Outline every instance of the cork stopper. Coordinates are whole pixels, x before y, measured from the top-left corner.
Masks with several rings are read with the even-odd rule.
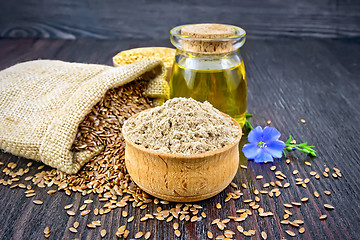
[[[190,25],[186,25],[181,28],[181,35],[191,39],[184,38],[181,43],[183,50],[206,55],[214,54],[218,54],[230,52],[234,50],[233,45],[234,40],[229,39],[225,39],[235,35],[236,33],[235,29],[231,25],[213,24],[194,24]]]

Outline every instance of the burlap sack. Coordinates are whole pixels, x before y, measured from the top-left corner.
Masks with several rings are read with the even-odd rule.
[[[149,85],[145,92],[150,98],[166,98],[168,93],[168,86],[164,79],[165,69],[162,62],[158,60],[149,60],[114,68],[109,66],[90,64],[72,63],[50,60],[37,60],[18,64],[0,72],[0,148],[15,155],[36,160],[70,174],[74,174],[88,161],[103,148],[99,148],[94,152],[86,151],[75,153],[70,150],[76,135],[78,126],[91,109],[105,94],[107,90],[126,84],[140,77],[149,79]]]

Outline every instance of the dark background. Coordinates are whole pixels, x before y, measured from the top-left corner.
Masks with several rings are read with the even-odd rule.
[[[256,229],[257,233],[250,239],[260,239],[260,231],[266,231],[269,239],[340,240],[359,239],[360,206],[359,163],[360,130],[359,126],[360,112],[360,0],[341,1],[337,0],[308,0],[190,1],[138,1],[100,0],[87,1],[75,0],[0,0],[0,71],[20,62],[38,59],[54,59],[73,62],[95,63],[112,65],[112,57],[122,50],[139,47],[160,46],[170,46],[169,31],[174,26],[189,23],[211,22],[232,24],[243,27],[247,32],[248,40],[241,51],[245,63],[248,82],[248,112],[253,113],[252,124],[264,126],[269,119],[282,134],[282,141],[292,134],[299,142],[308,142],[316,147],[318,158],[312,159],[298,152],[289,153],[291,164],[286,164],[284,157],[272,163],[287,176],[291,186],[275,199],[261,197],[261,205],[275,213],[274,217],[264,219],[255,214],[241,224],[245,229]],[[50,197],[44,189],[35,188],[37,195],[33,198],[26,198],[22,189],[0,185],[0,240],[43,239],[43,230],[48,225],[51,230],[51,239],[113,239],[118,227],[127,222],[121,215],[121,208],[101,217],[108,234],[105,238],[100,238],[100,229],[90,230],[85,226],[94,216],[68,218],[63,205],[71,203],[78,207],[87,197],[95,200],[90,209],[102,207],[103,203],[94,195],[82,197],[78,194],[67,195],[59,191]],[[204,239],[208,230],[212,230],[215,236],[222,234],[211,222],[215,218],[226,218],[238,209],[249,207],[242,201],[253,196],[254,189],[262,189],[263,181],[255,180],[258,174],[264,175],[264,181],[277,181],[268,164],[258,164],[241,157],[241,164],[247,165],[248,169],[239,169],[234,181],[238,185],[245,183],[249,188],[240,190],[245,194],[242,199],[224,204],[225,195],[233,190],[230,186],[213,198],[200,202],[208,216],[206,220],[196,223],[180,221],[181,238],[176,238],[171,224],[160,221],[140,222],[139,218],[145,213],[131,207],[125,209],[136,218],[127,228],[131,230],[130,239],[138,231],[153,231],[152,239]],[[297,229],[280,224],[284,211],[282,204],[297,200],[307,196],[309,200],[303,207],[293,209],[294,215],[292,219],[304,219],[305,234],[298,234]],[[324,178],[316,181],[309,175],[310,171],[322,172],[325,166],[338,167],[342,173],[342,179]],[[16,162],[19,168],[26,168],[28,160],[0,151],[0,161],[4,163],[0,168],[0,178],[5,178],[2,169],[10,162]],[[292,171],[299,170],[299,176],[312,178],[307,188],[296,187]],[[75,220],[80,222],[79,232],[75,234],[68,230]],[[323,203],[333,204],[336,210],[326,212]],[[28,175],[34,175],[41,163],[35,163]],[[285,232],[288,228],[297,233],[296,238],[291,237]],[[227,229],[235,231],[238,223],[230,222]],[[40,206],[31,203],[35,199],[44,200],[44,205]],[[327,221],[319,221],[320,214],[328,214]],[[223,208],[219,212],[215,206],[222,202]],[[314,191],[321,193],[319,199],[313,196]],[[331,196],[324,195],[324,190],[331,190]],[[304,161],[311,161],[312,167],[305,166]],[[154,212],[157,206],[152,203],[149,207]],[[238,232],[235,239],[245,239]],[[306,120],[306,124],[299,122],[302,118]],[[162,206],[168,209],[176,205]]]
[[[202,0],[198,1],[190,0],[177,1],[163,0],[146,1],[142,0],[123,1],[114,0],[0,0],[0,38],[48,38],[71,39],[85,38],[108,39],[167,39],[171,28],[177,25],[191,23],[211,22],[233,24],[243,27],[251,38],[264,38],[284,36],[333,38],[351,38],[360,36],[360,0],[352,0],[252,0],[248,1],[230,0]]]

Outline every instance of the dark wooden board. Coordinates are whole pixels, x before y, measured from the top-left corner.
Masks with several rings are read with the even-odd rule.
[[[253,125],[265,126],[268,119],[281,131],[283,141],[290,134],[300,141],[307,141],[317,147],[318,158],[310,159],[306,156],[296,152],[290,154],[291,164],[286,164],[285,159],[277,160],[273,164],[287,176],[287,181],[292,184],[277,198],[262,196],[260,203],[265,210],[275,212],[275,217],[261,218],[255,214],[239,224],[246,229],[254,229],[258,232],[250,239],[260,239],[259,231],[266,231],[270,239],[294,239],[283,231],[290,229],[297,233],[295,228],[279,224],[285,211],[282,204],[297,201],[302,197],[308,197],[309,201],[301,206],[291,209],[294,215],[291,219],[304,219],[306,231],[303,235],[298,235],[297,239],[359,239],[360,206],[358,177],[360,172],[359,161],[359,129],[360,109],[359,88],[360,40],[336,40],[290,39],[249,40],[242,50],[248,78],[248,111],[255,114],[252,120]],[[73,203],[77,209],[84,199],[94,199],[91,209],[104,205],[93,195],[84,197],[79,194],[66,195],[62,191],[50,196],[46,194],[47,189],[35,188],[37,195],[32,198],[26,198],[22,189],[0,185],[0,239],[42,239],[44,227],[49,226],[51,230],[51,239],[100,239],[100,229],[89,230],[85,224],[96,219],[101,220],[108,233],[105,239],[114,239],[117,228],[126,221],[121,215],[121,211],[117,209],[106,215],[97,218],[92,214],[85,217],[68,217],[63,208],[66,204]],[[20,62],[36,59],[54,59],[90,63],[111,64],[111,57],[121,50],[140,46],[170,46],[169,40],[147,41],[132,41],[78,40],[74,41],[21,39],[23,40],[0,40],[0,70]],[[274,173],[269,169],[272,164],[255,164],[241,156],[241,164],[247,165],[248,169],[239,169],[234,181],[236,184],[246,183],[248,189],[241,189],[244,194],[239,200],[224,202],[226,193],[233,189],[229,186],[219,195],[199,203],[207,214],[207,218],[198,223],[180,222],[181,239],[199,239],[206,238],[206,231],[210,230],[217,236],[221,232],[210,222],[217,217],[222,219],[235,214],[236,209],[247,207],[242,200],[253,197],[254,188],[261,190],[264,182],[275,181]],[[140,216],[157,208],[154,204],[150,204],[149,210],[127,209],[136,218],[127,228],[131,230],[130,239],[138,231],[152,231],[153,239],[176,239],[171,224],[154,220],[144,223],[139,221]],[[343,176],[341,179],[323,178],[316,180],[308,174],[312,170],[322,173],[324,166],[340,168]],[[16,162],[19,167],[25,167],[28,160],[1,152],[0,159],[2,163]],[[310,177],[311,181],[307,188],[297,187],[292,172],[295,168],[299,170],[298,177]],[[75,220],[80,221],[79,232],[75,235],[68,230]],[[323,203],[333,204],[336,210],[330,211],[324,210]],[[35,198],[45,201],[43,205],[39,206],[32,203]],[[236,223],[230,222],[227,228],[236,232]],[[321,213],[328,214],[326,222],[318,219]],[[28,174],[34,174],[39,163],[35,163]],[[214,207],[219,201],[223,206],[220,211]],[[325,196],[323,190],[331,190],[331,196]],[[313,191],[321,193],[319,198],[314,198]],[[311,167],[304,165],[306,159],[312,163]],[[261,180],[254,179],[259,174],[265,177]],[[238,232],[235,239],[245,239]],[[0,166],[0,179],[5,175],[1,172],[4,166]],[[306,125],[300,122],[301,117],[306,120]],[[175,205],[171,204],[163,208],[169,208]]]
[[[279,0],[266,1],[268,0],[248,1],[231,0],[225,1],[204,0],[196,1],[184,0],[180,1],[144,0],[127,1],[109,0],[76,1],[68,0],[59,1],[53,0],[42,1],[30,0],[4,1],[0,2],[0,37],[7,38],[53,38],[68,39],[87,38],[110,39],[151,39],[168,38],[170,28],[178,25],[191,23],[214,22],[239,25],[248,31],[249,36],[261,38],[284,36],[304,36],[337,38],[360,37],[360,2],[356,0],[304,0],[300,1],[292,0],[285,1]]]

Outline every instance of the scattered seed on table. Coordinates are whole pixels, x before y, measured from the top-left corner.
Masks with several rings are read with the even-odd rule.
[[[327,217],[327,215],[322,215],[318,218],[321,220],[325,220]]]
[[[304,221],[302,220],[294,220],[293,223],[295,223],[299,225],[305,224],[304,223]]]
[[[142,237],[143,236],[143,232],[139,232],[135,234],[134,238],[136,238],[137,239]]]
[[[73,205],[74,204],[70,204],[68,205],[67,205],[63,208],[66,210],[70,209]]]
[[[294,207],[290,204],[283,204],[284,207],[290,208]]]
[[[332,173],[333,178],[338,178],[337,174],[336,173]]]
[[[86,204],[82,204],[84,205],[80,206],[79,210],[81,211],[85,209],[86,208]]]
[[[243,165],[240,165],[241,168],[246,169],[247,169],[247,166]]]
[[[202,212],[201,215],[203,218],[206,218],[207,216],[205,212]]]
[[[123,217],[127,217],[128,216],[128,212],[126,211],[122,211],[122,215]]]
[[[318,198],[319,196],[319,194],[316,190],[314,193],[314,196]]]
[[[134,216],[132,216],[126,221],[128,222],[132,222],[134,220]]]
[[[271,166],[270,169],[271,170],[273,171],[276,170],[276,166]]]
[[[284,210],[285,212],[286,213],[290,215],[292,215],[292,212],[286,209]]]
[[[292,161],[289,159],[287,159],[286,162],[288,164]]]
[[[299,229],[299,233],[301,234],[305,232],[305,228],[303,227]]]
[[[68,215],[73,216],[75,215],[75,212],[70,210],[68,210],[67,213]]]
[[[178,237],[180,237],[181,233],[179,230],[175,230],[175,235]]]
[[[58,191],[54,190],[50,190],[46,192],[48,193],[47,194],[51,195],[52,194]]]
[[[289,235],[293,237],[297,235],[296,234],[290,230],[286,230],[286,233]]]
[[[252,234],[247,231],[243,231],[243,233],[245,236],[249,236],[250,238],[251,235]]]
[[[327,190],[326,190],[323,192],[327,195],[331,195],[331,192]]]
[[[220,203],[217,203],[216,206],[217,209],[220,209],[222,207]]]
[[[258,180],[263,179],[263,176],[261,175],[257,175],[256,178]]]
[[[288,225],[290,222],[287,220],[282,220],[280,223],[284,225]]]
[[[324,204],[324,207],[329,210],[333,210],[334,208],[332,205],[328,204]]]
[[[75,233],[77,233],[78,232],[76,228],[72,227],[69,228],[70,232]]]
[[[177,230],[179,228],[179,224],[175,222],[173,225],[174,230]]]
[[[291,202],[291,204],[297,206],[301,206],[301,203],[297,202]]]
[[[151,232],[147,232],[144,236],[145,239],[149,239],[151,235]]]
[[[207,232],[207,236],[209,239],[213,239],[213,233],[210,231]]]
[[[97,227],[93,224],[91,223],[86,225],[88,226],[86,227],[94,229]]]
[[[79,226],[79,222],[75,221],[77,222],[74,222],[73,226],[74,228],[78,228]]]
[[[295,175],[299,173],[299,171],[297,170],[293,170],[293,175]]]
[[[246,189],[247,187],[248,186],[244,183],[243,182],[242,187]]]
[[[329,176],[327,172],[323,172],[323,176],[327,178]]]
[[[315,179],[318,179],[316,180],[320,179],[320,175],[318,174],[316,174],[315,177]]]
[[[39,205],[43,204],[43,201],[39,200],[34,200],[33,203]]]
[[[105,229],[102,229],[100,232],[101,237],[105,237],[107,232]]]
[[[82,216],[88,215],[89,214],[91,210],[83,210],[85,211],[81,211],[80,215],[81,213],[81,217]]]
[[[238,224],[237,229],[241,234],[244,230],[243,227],[239,225]]]
[[[306,164],[304,165],[311,166],[311,163],[307,161],[303,162]]]
[[[262,238],[265,240],[267,239],[267,233],[264,231],[262,231],[261,234]]]
[[[47,225],[47,227],[45,227],[44,232],[44,234],[49,234],[50,233],[50,229]]]
[[[92,224],[96,226],[101,226],[101,221],[92,221]]]
[[[286,188],[290,186],[290,182],[289,184],[288,182],[284,184],[284,188]]]

